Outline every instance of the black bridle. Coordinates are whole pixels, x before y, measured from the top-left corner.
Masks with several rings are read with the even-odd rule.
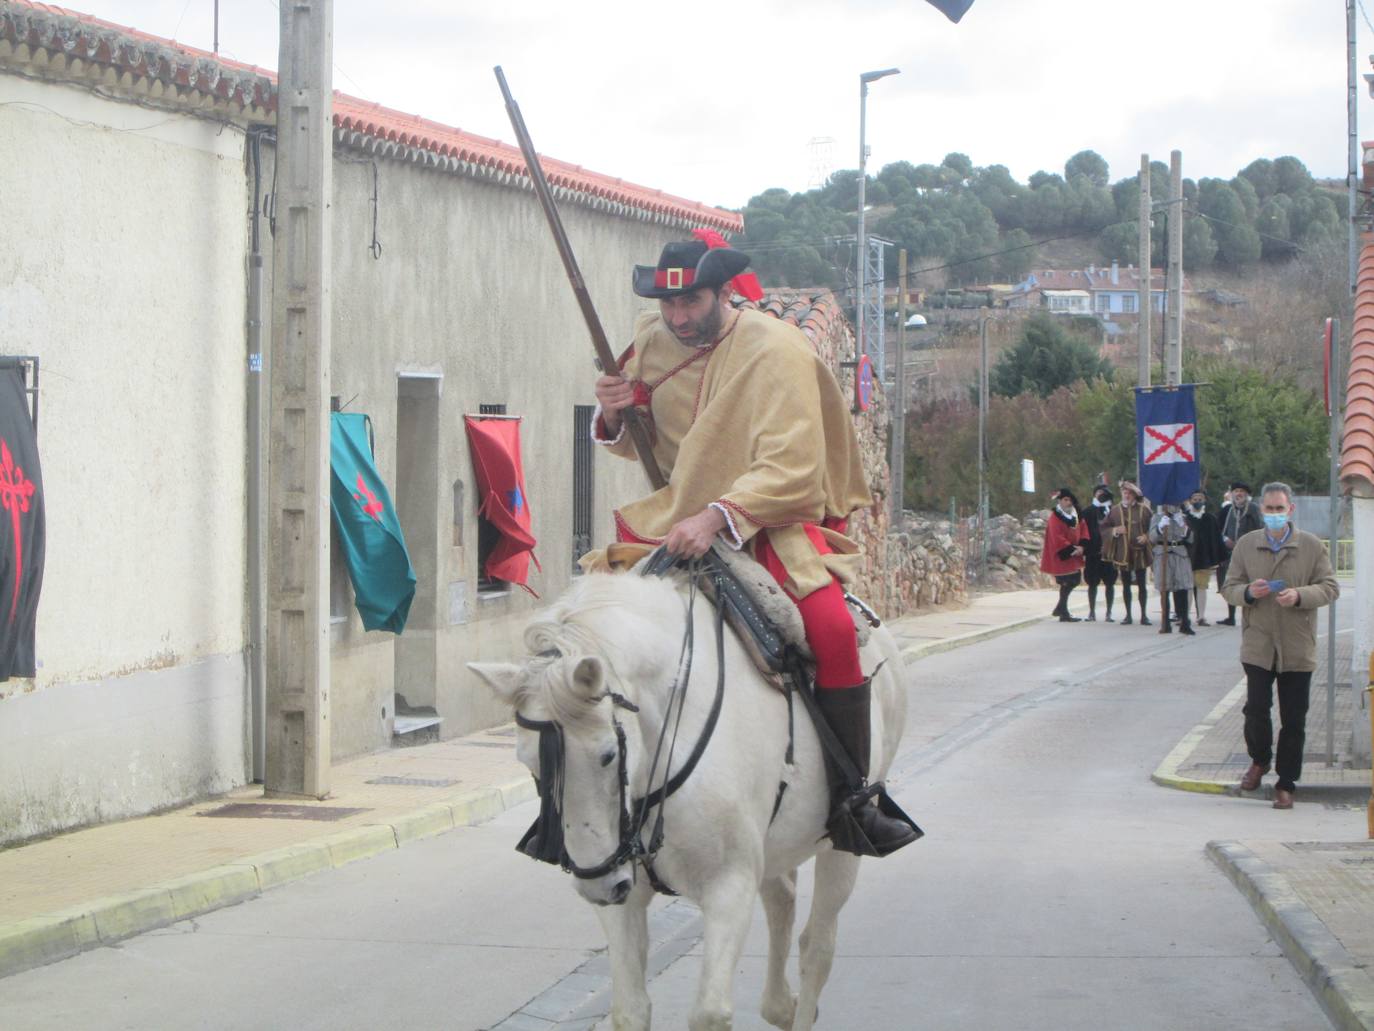
[[[662,758],[664,782],[641,798],[629,802],[629,772],[625,730],[617,716],[617,710],[639,712],[638,706],[609,689],[600,699],[612,702],[611,721],[616,734],[620,809],[619,841],[614,851],[603,862],[587,867],[576,864],[567,853],[562,834],[562,816],[565,781],[565,745],[562,725],[552,720],[532,720],[516,712],[517,725],[539,733],[539,776],[535,778],[541,803],[539,816],[517,845],[519,851],[538,860],[555,864],[581,880],[597,879],[630,862],[644,866],[655,887],[662,888],[652,869],[652,861],[662,844],[664,833],[664,801],[679,789],[691,775],[711,739],[723,705],[725,676],[723,611],[717,606],[715,624],[718,677],[714,702],[693,751],[675,774],[668,776],[683,710],[694,650],[694,609],[697,571],[691,574],[686,626],[677,671],[669,695],[649,771],[648,784],[652,786]],[[647,844],[642,836],[650,813],[658,810]],[[662,754],[667,741],[667,756]]]

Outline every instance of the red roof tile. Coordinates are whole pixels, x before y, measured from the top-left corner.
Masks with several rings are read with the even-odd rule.
[[[1346,388],[1341,452],[1340,479],[1345,490],[1361,497],[1374,497],[1374,233],[1362,235]]]
[[[268,114],[276,112],[275,73],[68,9],[31,0],[10,0],[0,11],[0,41],[115,69],[139,79],[168,84]],[[528,177],[519,148],[335,91],[333,118],[336,143],[373,150],[395,147],[422,151],[474,174]],[[540,155],[550,186],[570,191],[593,206],[621,206],[655,219],[734,232],[742,230],[743,216]]]

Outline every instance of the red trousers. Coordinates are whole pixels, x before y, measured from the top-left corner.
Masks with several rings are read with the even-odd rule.
[[[800,600],[787,591],[800,610],[807,639],[816,658],[816,685],[819,689],[852,687],[860,684],[863,678],[859,657],[857,634],[840,583],[832,577],[830,584],[813,592]],[[766,530],[759,532],[755,539],[755,556],[781,586],[787,579],[786,571],[771,545]],[[832,551],[818,527],[808,524],[803,528],[819,554],[828,554]]]

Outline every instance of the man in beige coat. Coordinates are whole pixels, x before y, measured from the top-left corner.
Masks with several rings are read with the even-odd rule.
[[[1274,756],[1271,714],[1274,684],[1276,680],[1281,723],[1277,747],[1277,775],[1274,808],[1290,809],[1301,770],[1311,677],[1317,663],[1317,609],[1336,600],[1340,589],[1321,539],[1292,525],[1293,504],[1290,486],[1276,482],[1263,486],[1260,505],[1265,527],[1245,534],[1235,545],[1222,593],[1229,603],[1243,609],[1241,660],[1247,679],[1247,700],[1244,710],[1244,733],[1251,764],[1240,783],[1242,790],[1256,791]]]

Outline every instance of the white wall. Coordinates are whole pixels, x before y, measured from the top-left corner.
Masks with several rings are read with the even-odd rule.
[[[8,242],[0,251],[0,337],[7,352],[37,354],[41,361],[40,451],[46,496],[48,554],[37,626],[37,677],[0,685],[0,756],[24,777],[0,776],[0,844],[35,825],[49,829],[141,811],[243,781],[244,513],[244,184],[242,135],[184,115],[107,101],[79,89],[0,74],[0,218]],[[51,815],[34,814],[35,798]]]

